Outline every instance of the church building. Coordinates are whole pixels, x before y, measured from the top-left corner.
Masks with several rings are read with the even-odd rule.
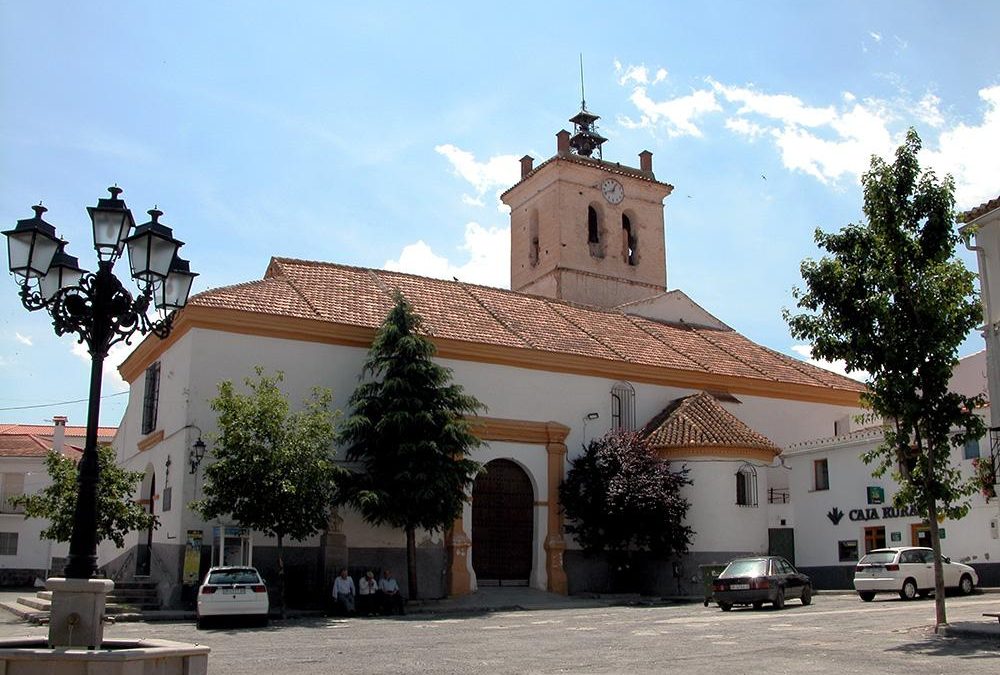
[[[573,132],[559,131],[554,155],[536,166],[531,156],[521,159],[521,179],[502,195],[511,219],[511,290],[317,261],[272,258],[262,278],[199,293],[179,314],[168,339],[146,338],[120,367],[132,390],[115,444],[121,464],[146,473],[140,497],[159,518],[160,528],[134,535],[125,551],[102,546],[99,561],[113,578],[149,577],[158,583],[163,604],[176,605],[210,564],[254,562],[267,578],[273,574],[276,542],[229,521],[204,522],[187,504],[202,495],[204,466],[212,462],[211,444],[199,462],[191,447],[217,429],[210,403],[221,380],[243,381],[256,365],[285,374],[284,388],[294,406],[316,386],[332,388],[335,408],[346,410],[374,334],[399,290],[421,315],[440,362],[453,371],[455,381],[488,406],[474,428],[485,444],[473,454],[488,470],[478,479],[462,516],[444,533],[418,533],[419,589],[426,598],[463,594],[485,585],[527,585],[560,593],[604,591],[608,575],[604,560],[585,557],[565,531],[557,491],[572,458],[590,441],[613,429],[643,430],[661,457],[690,470],[688,523],[695,532],[689,555],[677,560],[651,561],[641,574],[650,594],[700,593],[699,565],[772,550],[794,557],[794,538],[789,524],[769,519],[769,500],[789,486],[777,456],[788,446],[833,434],[857,414],[863,385],[749,341],[678,290],[667,290],[664,203],[673,187],[654,174],[652,153],[640,152],[637,167],[605,160],[596,116],[584,109],[571,119]],[[404,532],[366,525],[357,513],[341,508],[322,535],[286,546],[289,597],[294,603],[327,588],[336,567],[405,569]]]

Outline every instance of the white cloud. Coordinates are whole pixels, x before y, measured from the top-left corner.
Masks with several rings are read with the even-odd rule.
[[[497,155],[484,162],[478,162],[473,154],[450,144],[443,144],[435,147],[435,151],[442,155],[450,162],[455,173],[471,184],[476,191],[476,196],[463,196],[463,201],[468,204],[484,206],[483,197],[491,188],[497,191],[497,201],[500,193],[520,180],[520,159],[513,155]]]
[[[698,90],[684,96],[657,102],[648,95],[645,86],[636,86],[630,96],[630,100],[640,110],[641,118],[637,121],[624,117],[618,121],[628,128],[656,128],[662,124],[670,137],[685,136],[702,137],[702,132],[695,123],[699,118],[709,113],[721,110],[713,92],[708,90]]]
[[[659,68],[657,71],[652,84],[657,84],[666,80],[668,76],[668,71],[663,68]]]
[[[110,388],[117,392],[128,390],[128,385],[119,374],[118,368],[125,359],[132,352],[132,347],[119,342],[111,348],[103,364],[103,383],[106,394]],[[91,357],[85,344],[75,343],[71,350],[72,354],[82,359],[89,365],[92,361]]]
[[[875,42],[881,42],[882,38],[881,34],[870,30],[869,35]]]
[[[1000,155],[997,151],[997,141],[1000,137],[1000,84],[978,90],[978,94],[986,105],[981,124],[976,125],[958,124],[951,129],[943,130],[938,139],[936,150],[924,149],[921,155],[921,166],[932,166],[940,176],[950,172],[956,180],[956,200],[960,208],[971,208],[997,196],[1000,184]],[[925,137],[925,146],[930,145]]]
[[[846,366],[844,362],[840,360],[832,362],[812,358],[812,349],[811,345],[803,344],[791,346],[791,350],[797,354],[805,361],[820,368],[843,375],[852,379],[863,382],[867,379],[869,373],[862,371],[854,371],[850,373],[846,373]]]
[[[835,109],[831,106],[820,108],[805,105],[799,98],[786,94],[765,94],[746,87],[736,87],[724,85],[709,78],[709,82],[715,91],[722,95],[729,102],[743,104],[736,112],[741,115],[758,114],[787,124],[814,127],[829,124],[836,118]]]
[[[33,346],[33,342],[30,336],[26,336],[19,333],[15,331],[15,337],[17,341],[29,347]]]
[[[464,264],[457,265],[449,261],[447,257],[435,253],[430,246],[421,240],[405,246],[396,260],[389,260],[382,266],[386,269],[442,279],[457,278],[461,281],[503,288],[509,287],[510,228],[486,228],[472,221],[466,225],[463,245],[459,248],[469,256]]]
[[[927,93],[918,103],[914,110],[915,116],[921,121],[932,127],[937,128],[942,127],[945,121],[939,109],[940,101],[939,97],[931,93]]]
[[[747,137],[752,140],[754,140],[766,134],[767,130],[762,126],[755,123],[751,122],[745,118],[733,117],[726,120],[725,124],[726,128],[739,134]]]
[[[619,83],[623,85],[631,83],[644,85],[649,83],[648,71],[645,65],[632,65],[625,67],[619,62],[615,61],[615,69],[619,79]],[[660,72],[666,72],[661,69],[657,74],[658,77]]]

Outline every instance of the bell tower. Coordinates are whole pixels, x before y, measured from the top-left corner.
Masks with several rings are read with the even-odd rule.
[[[511,209],[511,290],[601,307],[612,307],[662,294],[666,289],[666,267],[663,202],[674,187],[656,180],[652,168],[652,152],[640,152],[638,169],[603,160],[603,144],[608,140],[598,133],[596,123],[600,117],[586,110],[585,103],[571,120],[575,132],[559,131],[555,155],[535,168],[529,155],[521,159],[521,180],[500,197]]]

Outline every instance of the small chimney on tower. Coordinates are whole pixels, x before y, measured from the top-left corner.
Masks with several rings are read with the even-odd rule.
[[[652,152],[645,150],[639,153],[640,167],[641,171],[652,174]]]
[[[557,154],[562,155],[570,153],[570,134],[567,130],[562,130],[556,134],[557,138]]]
[[[533,169],[533,159],[530,155],[525,155],[520,159],[521,169],[521,179],[525,178]]]
[[[52,447],[53,451],[59,454],[63,454],[65,445],[65,432],[67,421],[67,416],[54,416],[53,419],[54,427],[53,434]]]

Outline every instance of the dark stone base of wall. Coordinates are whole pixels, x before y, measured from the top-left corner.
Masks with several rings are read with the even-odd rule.
[[[623,570],[621,564],[613,564],[606,554],[588,556],[578,550],[565,551],[564,560],[570,594],[601,593],[639,593],[645,595],[662,597],[677,596],[699,596],[704,593],[703,566],[723,566],[731,559],[750,554],[743,552],[695,552],[676,558],[657,558],[644,553],[634,553],[631,558],[631,565]]]
[[[36,579],[45,579],[47,575],[47,571],[43,569],[0,569],[0,587],[33,587]]]

